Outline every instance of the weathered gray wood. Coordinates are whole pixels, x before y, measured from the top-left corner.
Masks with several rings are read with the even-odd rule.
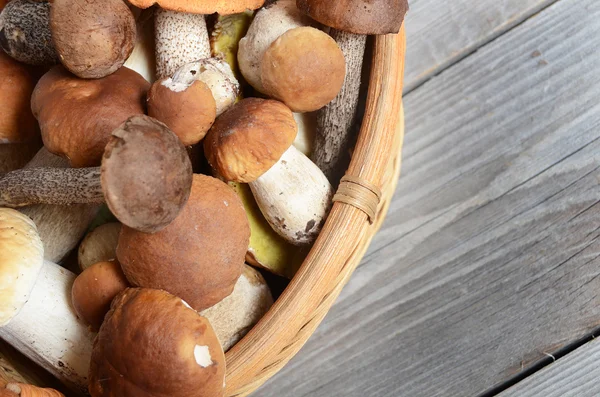
[[[600,324],[600,82],[600,54],[596,38],[600,37],[600,3],[596,0],[561,0],[411,93],[405,100],[407,118],[404,174],[386,225],[329,316],[300,354],[286,368],[256,394],[262,397],[277,396],[461,397],[479,395],[544,358],[561,347],[589,333]]]
[[[600,354],[600,340],[594,340],[566,356],[502,393],[497,396],[501,397],[596,397],[600,395]]]
[[[427,79],[468,55],[476,49],[497,37],[557,0],[454,0],[450,1],[436,0],[411,0],[406,22],[408,47],[407,52],[406,77],[405,90],[409,91]]]

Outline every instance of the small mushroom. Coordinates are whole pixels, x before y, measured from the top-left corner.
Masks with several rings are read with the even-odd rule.
[[[50,25],[53,41],[61,62],[69,71],[81,78],[96,79],[110,75],[120,68],[131,54],[136,43],[136,21],[129,7],[121,0],[90,1],[86,0],[52,0],[50,16]]]
[[[182,397],[223,397],[225,377],[225,359],[223,351],[213,329],[208,321],[193,310],[181,299],[163,291],[148,289],[128,289],[115,298],[94,344],[90,369],[90,380],[89,391],[92,397],[119,396],[153,397],[157,396]]]
[[[178,215],[188,198],[192,181],[192,170],[190,161],[185,148],[176,136],[163,124],[147,116],[134,116],[114,130],[105,151],[101,167],[76,169],[54,169],[50,168],[18,170],[7,174],[0,180],[0,205],[15,207],[41,203],[45,204],[64,205],[79,203],[98,203],[105,200],[111,210],[122,223],[138,230],[150,233],[156,232],[167,226]]]
[[[260,92],[265,93],[265,89],[262,84],[261,75],[261,68],[263,56],[272,43],[279,37],[286,32],[297,27],[310,26],[315,22],[300,12],[297,8],[294,0],[280,0],[269,4],[257,12],[251,24],[245,37],[241,39],[239,43],[238,58],[240,69],[247,82]]]
[[[10,56],[20,62],[32,65],[52,65],[58,63],[59,59],[53,44],[49,23],[50,4],[46,1],[24,0],[13,0],[6,5],[0,14],[0,47]]]
[[[0,106],[2,110],[0,114],[0,174],[23,167],[35,154],[41,145],[38,125],[31,111],[30,102],[31,96],[36,83],[36,79],[30,68],[23,64],[16,61],[0,50],[0,100]]]
[[[101,79],[91,80],[81,79],[74,76],[61,66],[56,66],[41,78],[34,91],[31,102],[33,112],[39,123],[44,144],[50,152],[68,158],[73,167],[89,167],[99,165],[106,146],[114,130],[131,116],[144,113],[144,100],[150,84],[137,73],[127,68],[122,68],[110,76]]]
[[[93,331],[98,331],[104,319],[110,308],[112,300],[120,293],[129,287],[129,285],[124,275],[118,262],[112,261],[110,262],[100,262],[93,265],[81,273],[75,280],[72,290],[72,303],[75,311],[80,319],[85,323],[90,326]]]
[[[116,259],[116,249],[122,225],[116,222],[102,225],[98,227],[89,233],[80,244],[78,252],[78,264],[82,271],[99,262],[111,261]]]
[[[2,295],[0,302],[0,337],[29,358],[75,390],[82,392],[86,389],[89,365],[94,335],[77,318],[70,304],[69,291],[76,275],[55,264],[44,261],[42,243],[34,223],[28,218],[15,210],[0,208],[0,239],[3,243],[0,252],[0,275]]]
[[[311,158],[332,181],[337,181],[346,170],[349,160],[349,148],[358,118],[357,114],[364,57],[367,35],[379,35],[399,32],[408,8],[408,0],[341,0],[337,1],[317,0],[297,0],[297,5],[300,10],[324,25],[332,27],[330,34],[338,44],[346,59],[347,69],[344,87],[335,99],[319,112],[317,123],[317,133],[314,152]]]
[[[250,330],[267,312],[273,304],[273,298],[266,282],[260,273],[249,266],[245,264],[243,272],[236,284],[233,293],[214,306],[199,313],[209,320],[222,344],[223,350],[227,351],[243,338]]]
[[[131,0],[130,3],[139,8],[148,8],[156,4],[160,7],[156,11],[155,21],[156,41],[156,56],[157,78],[161,79],[173,75],[182,66],[190,62],[210,58],[211,54],[208,32],[204,15],[218,13],[223,15],[238,13],[259,8],[263,5],[264,0],[243,0],[221,1],[191,0],[184,3],[177,0]]]
[[[196,144],[202,140],[216,119],[216,103],[210,88],[203,82],[195,79],[188,84],[170,78],[160,80],[153,84],[148,94],[148,114],[167,125],[179,138],[186,147]]]
[[[36,387],[36,386],[19,383],[9,383],[4,387],[0,390],[0,396],[5,397],[64,397],[63,394],[53,389]]]
[[[292,145],[297,132],[297,126],[290,109],[279,101],[249,98],[241,101],[217,119],[204,142],[205,154],[212,167],[227,180],[244,183],[249,183],[255,198],[262,212],[269,223],[279,234],[292,244],[299,245],[310,244],[316,239],[330,207],[333,193],[331,185],[318,167]]]
[[[346,70],[344,55],[334,40],[327,34],[317,29],[310,27],[300,27],[288,31],[275,40],[266,51],[261,61],[261,80],[266,94],[283,102],[295,112],[310,112],[318,110],[333,100],[338,94],[343,86]]]
[[[177,218],[168,226],[160,232],[152,234],[143,233],[123,226],[117,249],[117,257],[127,278],[132,285],[147,288],[160,288],[182,298],[196,310],[200,311],[212,306],[231,294],[235,284],[241,273],[249,243],[250,231],[247,218],[241,201],[229,187],[218,179],[201,175],[195,175],[189,200]]]

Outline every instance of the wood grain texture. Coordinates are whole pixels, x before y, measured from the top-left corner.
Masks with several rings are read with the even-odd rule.
[[[405,90],[409,91],[454,63],[467,56],[478,48],[504,33],[557,0],[455,0],[451,1],[429,0],[412,0],[406,21],[408,41]]]
[[[600,3],[594,0],[562,0],[438,76],[405,98],[407,120],[403,178],[382,232],[336,304],[302,352],[256,394],[262,397],[277,396],[394,396],[474,396],[483,393],[565,345],[584,336],[600,324],[600,101],[600,55],[594,38],[600,35]]]
[[[600,383],[598,379],[600,375],[600,340],[595,340],[583,346],[509,389],[497,396],[500,397],[597,397],[600,393]]]

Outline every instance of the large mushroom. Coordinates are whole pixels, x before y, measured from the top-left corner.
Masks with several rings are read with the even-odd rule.
[[[82,393],[87,387],[88,371],[94,335],[77,318],[70,304],[69,292],[75,279],[75,275],[55,264],[44,261],[42,243],[36,230],[35,224],[28,218],[15,210],[0,208],[0,239],[2,246],[0,253],[0,275],[2,295],[0,302],[0,337],[69,386]]]
[[[116,396],[129,397],[153,397],[158,396],[181,397],[223,397],[225,381],[225,356],[216,335],[209,322],[192,309],[181,299],[166,292],[152,289],[128,289],[115,298],[94,344],[90,369],[90,380],[89,391],[92,397]]]
[[[249,98],[241,101],[220,117],[215,123],[204,141],[205,154],[210,164],[226,180],[244,183],[249,183],[255,198],[262,212],[269,223],[279,234],[291,243],[297,245],[310,244],[315,240],[328,213],[333,192],[331,185],[318,167],[292,145],[297,132],[297,126],[290,109],[279,101]]]
[[[61,205],[101,202],[105,200],[111,210],[122,223],[139,230],[151,233],[163,229],[178,215],[188,198],[192,182],[192,170],[190,161],[184,146],[174,134],[163,124],[147,116],[133,116],[118,128],[114,130],[104,153],[101,167],[76,169],[55,169],[51,168],[18,170],[7,174],[0,180],[0,205],[16,207],[39,203]]]
[[[250,232],[247,218],[241,201],[225,183],[211,177],[200,175],[194,175],[190,198],[178,217],[168,226],[159,232],[151,234],[140,232],[126,226],[122,229],[117,248],[117,257],[128,280],[134,286],[163,289],[185,300],[196,310],[200,311],[212,306],[231,294],[235,284],[240,276],[249,242]]]
[[[21,62],[32,65],[50,65],[58,63],[59,59],[53,44],[49,23],[50,4],[46,1],[24,0],[13,0],[6,5],[0,14],[0,46],[8,55]]]
[[[62,66],[56,66],[41,78],[34,91],[31,102],[31,106],[40,126],[45,147],[51,152],[69,159],[73,167],[87,167],[99,165],[106,145],[115,129],[131,116],[145,113],[144,100],[150,85],[140,74],[123,67],[113,74],[102,79],[90,80],[78,78],[70,73]]]
[[[408,0],[340,0],[336,1],[320,0],[296,0],[299,9],[317,21],[332,28],[330,34],[340,47],[346,60],[347,67],[345,83],[340,93],[335,99],[319,112],[317,119],[317,132],[315,146],[311,159],[317,164],[332,181],[338,181],[346,169],[353,128],[356,124],[363,64],[367,35],[379,35],[399,32],[408,8]]]
[[[131,11],[123,0],[108,0],[98,1],[76,0],[52,0],[50,15],[50,24],[53,41],[61,62],[69,71],[81,78],[100,78],[110,75],[120,68],[131,54],[136,43],[136,21]]]

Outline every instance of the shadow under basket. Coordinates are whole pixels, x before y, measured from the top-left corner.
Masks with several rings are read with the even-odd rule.
[[[327,221],[319,237],[298,272],[270,310],[254,328],[226,354],[227,370],[225,396],[230,397],[248,396],[285,366],[301,348],[320,324],[363,257],[372,239],[384,220],[400,174],[401,154],[404,131],[402,96],[405,50],[405,33],[403,28],[398,35],[377,36],[374,40],[372,65],[364,120],[350,166]],[[22,382],[53,387],[58,385],[1,341],[0,346],[0,377]]]

